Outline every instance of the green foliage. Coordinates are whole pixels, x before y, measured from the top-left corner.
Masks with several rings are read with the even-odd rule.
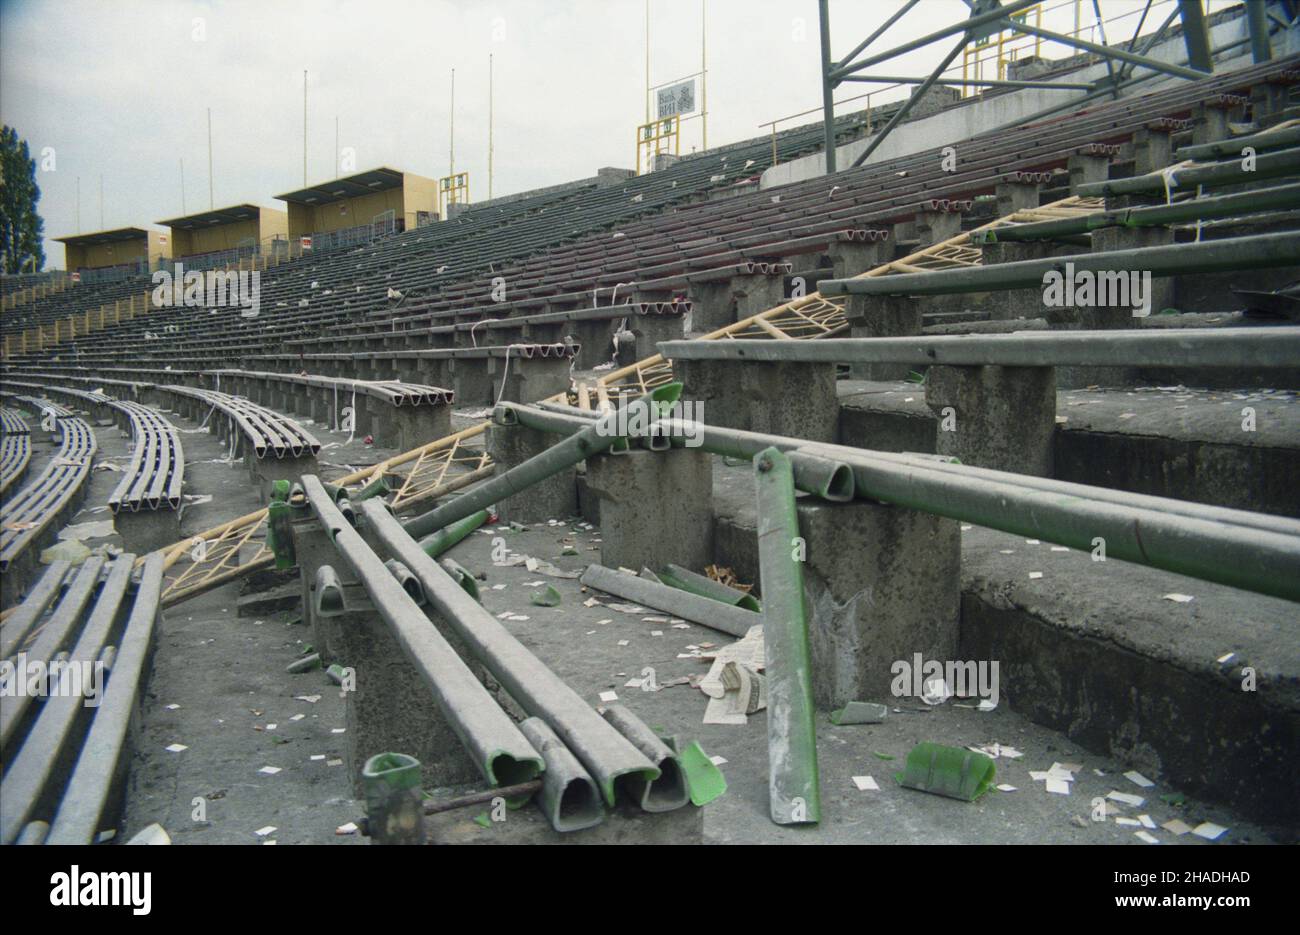
[[[36,210],[41,191],[36,183],[36,161],[31,158],[27,142],[20,139],[14,129],[6,125],[0,132],[0,264],[5,274],[40,271],[45,261],[42,245],[43,221]]]

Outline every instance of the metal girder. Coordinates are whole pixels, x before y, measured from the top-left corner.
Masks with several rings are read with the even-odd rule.
[[[1076,90],[1092,91],[1097,87],[1094,83],[996,79],[973,79],[939,78],[932,84],[943,86],[981,86],[1025,89]],[[923,78],[898,76],[869,75],[853,75],[842,80],[849,82],[895,84],[921,84],[927,80]]]
[[[1249,32],[1253,62],[1258,63],[1271,60],[1272,55],[1269,32],[1269,26],[1265,0],[1245,0],[1246,15]]]
[[[1213,65],[1210,41],[1202,0],[1177,0],[1183,29],[1183,36],[1187,51],[1189,64],[1192,68],[1208,73],[1213,72]]]
[[[1198,80],[1205,77],[1208,72],[1197,71],[1152,59],[1112,46],[1108,46],[1069,36],[1011,19],[1005,19],[1007,29],[1054,41],[1105,57],[1109,57],[1128,62],[1136,66],[1190,80]]]

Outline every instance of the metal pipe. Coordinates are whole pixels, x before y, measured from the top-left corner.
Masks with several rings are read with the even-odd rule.
[[[1189,63],[1193,68],[1206,73],[1213,72],[1213,65],[1209,34],[1202,0],[1178,0],[1183,36]]]
[[[728,634],[737,637],[744,637],[750,628],[761,623],[759,615],[743,608],[725,605],[715,600],[592,563],[580,578],[582,584]]]
[[[616,779],[627,774],[643,772],[656,779],[659,772],[647,758],[606,723],[579,695],[542,663],[492,615],[462,591],[449,575],[424,553],[405,528],[375,500],[368,501],[361,507],[369,530],[384,547],[412,570],[423,586],[430,605],[511,695],[529,714],[543,718],[597,779],[608,804],[614,805]]]
[[[554,830],[563,833],[586,829],[600,824],[605,815],[599,791],[591,777],[559,737],[538,717],[530,717],[520,722],[520,729],[533,745],[542,755],[546,764],[539,805]]]
[[[1234,158],[1240,159],[1243,147],[1251,147],[1258,152],[1290,147],[1300,145],[1300,125],[1286,128],[1261,132],[1201,144],[1178,147],[1173,156],[1177,160],[1200,160]]]
[[[806,603],[801,561],[792,556],[799,532],[792,471],[788,459],[774,447],[761,451],[753,460],[757,492],[757,536],[764,607],[763,616],[767,697],[770,815],[775,824],[817,823],[820,819],[820,796]]]
[[[1204,220],[1300,207],[1300,183],[1271,187],[1210,198],[1190,200],[1167,205],[1133,208],[1024,224],[1008,225],[972,233],[971,242],[979,244],[1065,238],[1112,226],[1137,227],[1157,226],[1197,220]],[[1300,127],[1296,134],[1300,140]]]
[[[755,612],[761,611],[761,604],[749,593],[729,586],[669,562],[659,573],[659,580],[666,585],[690,592],[720,602]]]
[[[1257,182],[1264,179],[1293,175],[1300,171],[1300,149],[1290,149],[1260,155],[1256,158],[1254,170],[1243,170],[1240,157],[1216,164],[1161,171],[1135,177],[1082,184],[1077,187],[1076,194],[1086,197],[1109,196],[1170,190],[1201,188]]]
[[[437,557],[451,548],[485,523],[490,515],[486,509],[472,514],[461,520],[449,524],[422,541],[421,546],[430,557]]]
[[[668,384],[628,403],[624,409],[603,414],[596,422],[558,445],[501,473],[469,492],[448,503],[410,519],[404,525],[409,534],[417,537],[429,535],[457,520],[462,519],[500,500],[524,490],[533,483],[573,466],[593,455],[606,450],[625,437],[618,429],[630,427],[638,409],[646,416],[645,422],[652,422],[656,409],[671,405],[680,396],[681,384]]]
[[[1041,81],[1005,79],[973,79],[939,78],[932,83],[942,86],[982,86],[1027,89],[1076,90],[1090,91],[1095,89],[1094,83]],[[855,75],[842,79],[847,82],[893,84],[920,84],[927,79],[917,77],[889,76],[872,75],[868,76]]]
[[[851,63],[853,58],[863,51],[882,35],[896,22],[916,6],[919,0],[909,0],[897,10],[881,25],[841,60],[836,63],[836,67],[842,67]]]
[[[1191,273],[1209,273],[1294,265],[1300,253],[1300,232],[1287,231],[1226,239],[1054,257],[921,273],[906,273],[870,278],[820,280],[816,287],[822,295],[936,295],[1042,286],[1045,273],[1066,274],[1068,262],[1074,272],[1140,271],[1158,277]]]
[[[1271,60],[1272,56],[1270,41],[1268,20],[1266,6],[1266,0],[1246,0],[1245,7],[1253,62],[1259,63]]]
[[[649,759],[659,770],[659,776],[652,780],[642,775],[633,774],[623,777],[622,783],[629,796],[648,812],[655,813],[671,811],[684,806],[689,802],[690,794],[685,775],[675,753],[642,720],[621,704],[609,704],[604,707],[602,716]]]
[[[1083,550],[1096,549],[1096,539],[1104,540],[1107,556],[1290,600],[1300,600],[1300,537],[1287,519],[1040,478],[946,463],[913,455],[901,455],[693,423],[687,424],[669,420],[664,426],[678,442],[688,433],[700,438],[704,451],[748,458],[767,447],[814,452],[842,460],[854,470],[859,497],[884,501],[1019,535],[1042,539]],[[552,431],[573,431],[556,424]]]
[[[831,502],[844,502],[853,499],[854,494],[851,469],[846,465],[810,452],[797,451],[788,453],[794,466],[796,487]],[[510,411],[511,416],[527,427],[569,436],[599,418],[599,414],[565,407],[554,405],[544,409],[508,402],[498,403],[498,408]],[[672,424],[680,427],[689,423],[662,419],[656,431],[658,438],[669,437],[667,425]],[[753,451],[717,452],[749,460]],[[668,438],[675,447],[680,440]]]
[[[834,119],[834,104],[833,95],[836,82],[832,75],[829,14],[829,0],[818,0],[821,64],[821,78],[823,99],[824,147],[826,175],[832,175],[837,171],[836,160],[836,145]],[[772,130],[775,136],[775,123]]]
[[[774,341],[748,338],[724,342],[670,341],[659,344],[660,352],[671,360],[716,360],[762,362],[836,363],[893,363],[915,365],[1048,367],[1055,366],[1214,367],[1293,368],[1300,359],[1300,325],[1255,328],[1189,329],[1144,329],[1081,331],[1026,331],[1003,334],[913,336],[876,338],[834,338],[812,341]]]
[[[404,654],[428,683],[434,700],[486,779],[493,785],[518,783],[534,778],[544,767],[543,761],[443,636],[396,581],[356,530],[347,523],[317,477],[303,474],[302,483],[312,509],[354,575],[364,582],[374,607],[390,627]],[[369,518],[377,512],[390,517],[380,501],[372,498],[362,504]],[[400,561],[412,568],[409,556],[399,556]],[[432,561],[415,549],[426,562]]]

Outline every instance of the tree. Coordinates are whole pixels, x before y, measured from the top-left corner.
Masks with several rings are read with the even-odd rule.
[[[6,274],[38,271],[44,266],[43,238],[44,222],[37,212],[40,190],[36,183],[36,161],[31,158],[27,142],[20,139],[14,129],[6,125],[0,132],[0,264]]]

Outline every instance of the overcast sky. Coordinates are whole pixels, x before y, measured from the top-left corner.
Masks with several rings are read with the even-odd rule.
[[[456,169],[470,171],[472,200],[487,198],[488,58],[494,56],[496,196],[592,175],[599,166],[634,166],[634,127],[644,119],[645,0],[355,0],[1,0],[0,5],[0,118],[26,139],[39,163],[45,147],[53,147],[54,169],[37,173],[47,237],[153,222],[210,207],[206,109],[212,108],[214,206],[245,202],[284,207],[272,197],[303,185],[303,69],[308,70],[307,182],[335,177],[335,117],[339,122],[339,146],[355,149],[357,170],[385,165],[437,178],[449,170],[450,69],[456,69],[455,127]],[[819,106],[817,0],[703,0],[707,10],[709,142],[714,146],[766,133],[761,123]],[[651,85],[700,71],[702,0],[650,0]],[[831,0],[833,53],[843,56],[901,5],[893,0]],[[959,21],[968,11],[962,0],[925,0],[879,41],[882,48]],[[886,64],[887,73],[924,75],[949,47],[947,41]],[[1102,0],[1106,17],[1142,8],[1140,0]],[[1043,25],[1068,30],[1074,23],[1068,0]],[[683,153],[701,145],[700,120],[685,123]],[[47,267],[62,267],[63,246],[46,241]],[[1138,22],[1132,14],[1113,28],[1126,39]],[[1148,31],[1172,8],[1167,0],[1148,18]],[[863,92],[862,85],[843,85],[836,99]],[[180,160],[184,161],[185,201],[182,207]],[[1091,2],[1085,3],[1084,23],[1092,23]]]

